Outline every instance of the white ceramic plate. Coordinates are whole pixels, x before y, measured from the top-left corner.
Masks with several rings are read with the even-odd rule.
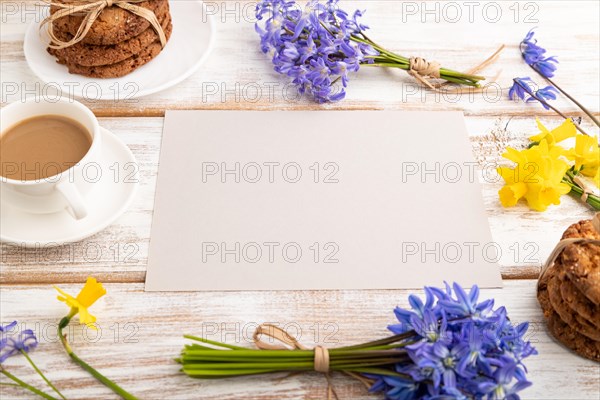
[[[92,100],[124,100],[147,95],[161,91],[178,84],[196,71],[208,56],[213,47],[215,35],[215,26],[212,15],[207,14],[205,6],[200,0],[175,0],[170,2],[173,30],[171,37],[165,48],[155,59],[124,77],[113,79],[90,78],[69,73],[66,66],[58,64],[55,58],[46,51],[49,40],[45,28],[40,31],[38,22],[31,23],[26,33],[24,43],[24,53],[29,66],[42,81],[61,88],[63,95],[80,97]]]
[[[0,241],[24,247],[42,247],[55,246],[84,239],[106,228],[128,209],[133,200],[139,184],[139,176],[138,165],[133,154],[123,142],[108,130],[101,128],[103,134],[102,141],[102,156],[100,162],[102,176],[90,193],[85,197],[90,211],[87,216],[80,220],[75,220],[66,210],[61,212],[49,214],[31,214],[0,203]]]

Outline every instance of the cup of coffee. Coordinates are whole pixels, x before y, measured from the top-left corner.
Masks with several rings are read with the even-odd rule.
[[[59,212],[66,209],[75,219],[82,219],[89,213],[84,196],[92,189],[99,170],[98,158],[100,154],[101,140],[100,128],[97,120],[92,111],[80,103],[72,100],[64,99],[56,101],[49,101],[42,98],[31,98],[24,102],[18,102],[10,104],[0,110],[0,202],[30,213],[42,214]],[[90,173],[95,176],[90,180]]]

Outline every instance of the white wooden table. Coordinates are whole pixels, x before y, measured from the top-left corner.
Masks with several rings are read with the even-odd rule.
[[[466,69],[482,61],[502,43],[508,45],[500,60],[485,72],[491,76],[501,71],[498,83],[505,92],[448,99],[415,89],[414,82],[402,72],[365,69],[352,78],[346,101],[324,105],[284,97],[285,80],[272,71],[269,61],[260,53],[253,27],[251,2],[226,1],[209,3],[217,26],[217,45],[202,70],[172,89],[145,98],[118,102],[85,101],[100,118],[101,124],[123,139],[135,154],[141,166],[141,189],[131,209],[109,228],[84,241],[60,248],[31,250],[1,245],[0,323],[17,320],[36,330],[42,343],[32,356],[70,399],[103,399],[115,396],[68,360],[54,335],[57,321],[65,314],[64,305],[55,301],[54,283],[75,294],[89,274],[104,282],[109,294],[92,308],[99,321],[100,335],[77,328],[71,333],[78,355],[143,399],[324,399],[326,384],[318,374],[306,374],[284,379],[269,376],[234,380],[198,381],[183,376],[174,360],[183,344],[183,332],[249,345],[252,331],[260,322],[275,322],[301,331],[303,342],[329,345],[356,343],[386,335],[386,325],[394,321],[393,306],[407,304],[408,290],[344,291],[144,293],[144,283],[164,109],[298,110],[347,109],[460,110],[464,111],[476,159],[481,169],[498,162],[505,146],[524,146],[527,136],[536,133],[534,114],[552,127],[562,120],[535,105],[526,106],[506,100],[506,91],[513,77],[534,75],[520,59],[517,45],[527,31],[537,25],[540,43],[561,59],[556,80],[598,115],[599,105],[599,2],[591,1],[478,2],[469,6],[464,2],[410,2],[376,0],[341,2],[348,9],[369,9],[364,20],[372,27],[371,36],[391,49],[440,61],[449,68]],[[485,203],[494,239],[502,248],[503,289],[483,291],[483,297],[496,297],[497,304],[506,306],[514,322],[532,321],[530,337],[541,354],[528,360],[529,376],[534,385],[523,393],[525,399],[600,399],[600,365],[574,355],[548,336],[535,296],[535,285],[540,266],[568,224],[591,217],[591,210],[570,197],[544,213],[531,212],[524,206],[503,210],[497,198],[500,182],[483,183]],[[52,89],[40,83],[27,66],[22,51],[23,33],[35,14],[32,1],[2,0],[1,53],[2,105],[34,93],[50,95]],[[366,393],[361,385],[344,377],[335,377],[336,389],[343,399],[378,398]],[[21,358],[8,361],[12,372],[27,379],[37,379]],[[28,395],[17,389],[1,387],[1,399],[24,398]],[[569,115],[579,115],[578,110],[561,99],[555,104]],[[462,13],[457,22],[456,8]]]

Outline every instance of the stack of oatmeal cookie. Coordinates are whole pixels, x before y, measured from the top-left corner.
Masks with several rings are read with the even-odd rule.
[[[544,312],[550,332],[561,342],[572,350],[585,357],[593,360],[600,361],[600,245],[588,243],[577,243],[568,245],[541,277],[538,288],[538,299]],[[563,235],[563,239],[575,238],[600,239],[600,234],[594,227],[591,221],[582,221],[569,227]]]
[[[96,78],[114,78],[126,75],[155,58],[163,48],[158,34],[148,20],[114,5],[103,9],[82,41],[68,47],[61,49],[48,48],[48,52],[57,58],[58,62],[67,66],[70,73],[78,74]],[[148,0],[134,5],[151,10],[156,16],[162,27],[167,40],[172,32],[171,18],[168,0]],[[66,42],[72,39],[80,27],[83,21],[84,16],[75,14],[57,19],[53,25],[53,31],[55,36],[62,41]],[[57,11],[57,7],[51,7],[51,14]]]

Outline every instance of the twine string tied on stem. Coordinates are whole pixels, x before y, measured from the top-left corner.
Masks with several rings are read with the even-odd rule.
[[[441,64],[435,61],[428,61],[423,58],[419,57],[411,57],[409,60],[409,73],[413,74],[417,74],[423,77],[441,78],[440,72]]]
[[[587,203],[587,202],[589,195],[594,194],[594,192],[589,186],[580,176],[576,175],[571,179],[582,189],[581,201],[585,203]],[[600,228],[596,230],[600,231]]]
[[[428,78],[436,79],[441,78],[441,65],[437,62],[431,62],[419,57],[413,57],[409,59],[409,65],[408,74],[425,86],[432,90],[442,93],[461,94],[467,94],[480,93],[484,91],[486,87],[455,88],[449,89],[446,86],[451,82],[431,82]],[[465,72],[467,74],[476,74],[491,65],[497,60],[504,49],[506,45],[501,45],[493,54],[481,63]],[[500,72],[490,81],[495,82],[499,78]]]
[[[255,331],[253,335],[253,340],[256,347],[262,350],[311,350],[299,342],[286,331],[272,324],[261,324]],[[339,399],[333,387],[329,377],[330,367],[330,358],[328,349],[320,344],[313,348],[314,356],[314,370],[324,374],[328,383],[328,399]],[[265,336],[278,341],[284,345],[268,343],[262,340],[260,336]]]
[[[436,89],[426,78],[430,77],[437,79],[441,77],[440,72],[441,64],[434,61],[430,62],[420,57],[411,57],[409,60],[409,65],[408,74],[415,78],[417,80],[431,89]]]

